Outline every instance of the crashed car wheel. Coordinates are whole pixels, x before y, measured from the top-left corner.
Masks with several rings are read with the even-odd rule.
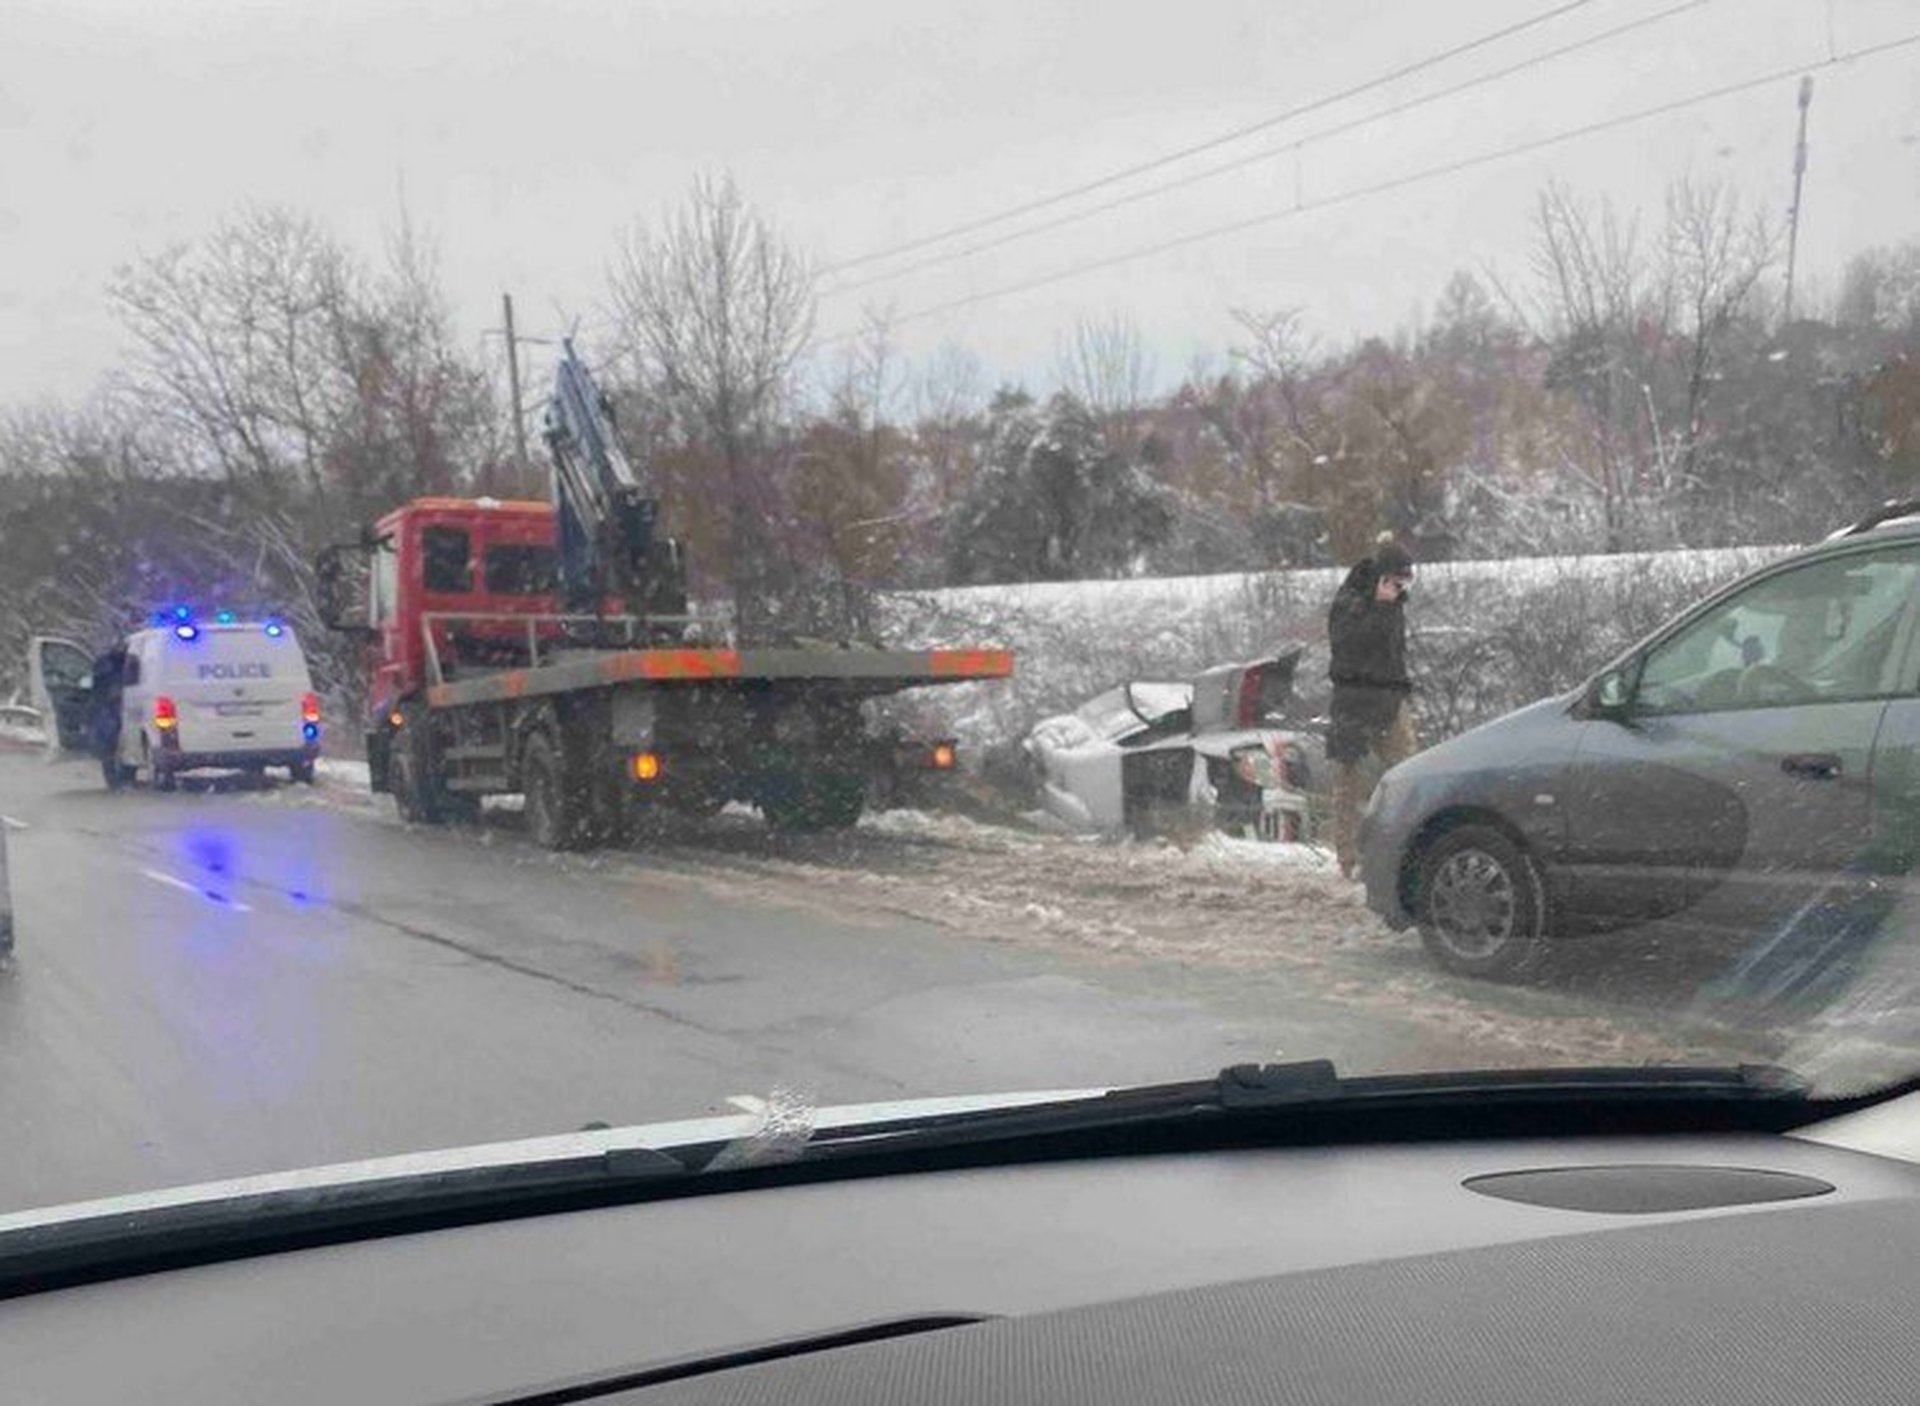
[[[1513,840],[1492,825],[1468,824],[1445,831],[1427,845],[1419,861],[1414,909],[1425,948],[1438,965],[1451,972],[1491,979],[1515,978],[1535,966],[1544,948],[1547,918],[1544,886],[1535,863]]]

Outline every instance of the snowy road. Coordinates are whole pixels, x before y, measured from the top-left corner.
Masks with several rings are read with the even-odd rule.
[[[106,795],[92,766],[0,751],[0,812],[7,816],[19,948],[0,970],[0,1210],[244,1171],[717,1110],[731,1096],[789,1089],[828,1101],[1193,1077],[1239,1061],[1331,1056],[1345,1071],[1754,1055],[1747,1043],[1645,1007],[1687,975],[1664,958],[1633,967],[1639,982],[1500,989],[1435,976],[1411,939],[1384,934],[1345,887],[1298,852],[1214,841],[1192,849],[1095,844],[904,812],[877,817],[850,835],[784,840],[734,816],[649,852],[556,857],[531,847],[505,814],[474,830],[411,830],[350,784]]]

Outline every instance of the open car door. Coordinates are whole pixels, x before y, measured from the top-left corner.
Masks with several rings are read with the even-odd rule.
[[[91,712],[93,653],[74,641],[52,636],[33,636],[29,642],[29,691],[34,706],[38,711],[50,743],[66,751],[89,751],[92,743]]]

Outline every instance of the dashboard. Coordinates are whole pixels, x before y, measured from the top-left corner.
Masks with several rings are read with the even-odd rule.
[[[1883,1118],[1878,1132],[1854,1122],[1837,1132],[1443,1142],[1242,1150],[981,1167],[694,1196],[319,1247],[59,1290],[0,1303],[0,1350],[8,1399],[33,1402],[1034,1401],[1912,1401],[1920,1371],[1920,1167],[1899,1158],[1906,1120]]]

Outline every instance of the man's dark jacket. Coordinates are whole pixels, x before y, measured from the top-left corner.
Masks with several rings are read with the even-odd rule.
[[[1359,760],[1386,735],[1412,688],[1406,665],[1405,606],[1400,602],[1382,603],[1375,599],[1379,573],[1376,563],[1370,558],[1355,565],[1337,592],[1329,613],[1330,675],[1333,685],[1328,752],[1330,759],[1342,763]]]

